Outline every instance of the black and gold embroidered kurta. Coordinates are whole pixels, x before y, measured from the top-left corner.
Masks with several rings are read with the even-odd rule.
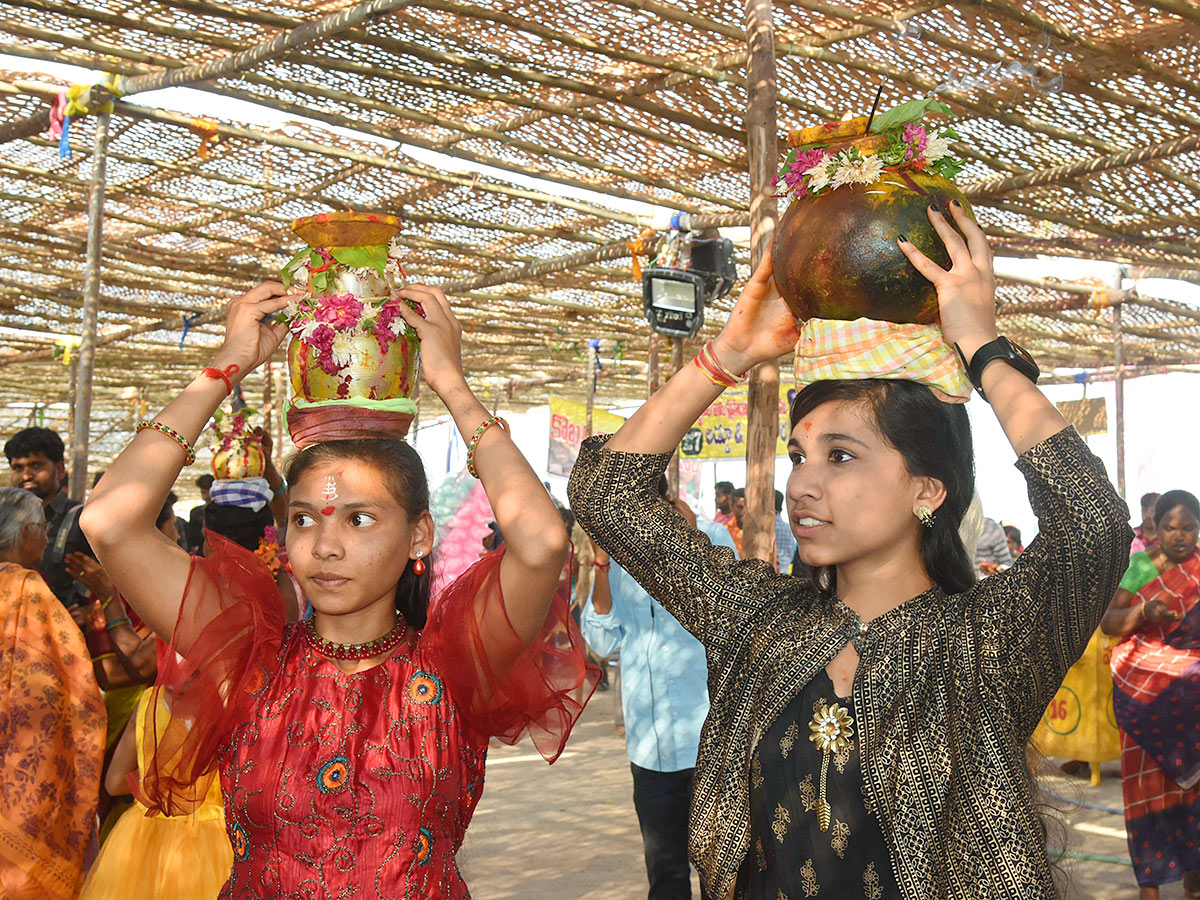
[[[877,819],[867,812],[863,798],[857,735],[853,735],[825,764],[823,751],[810,739],[810,725],[818,711],[835,704],[854,717],[853,698],[838,698],[827,674],[821,669],[763,735],[751,760],[750,794],[751,846],[739,872],[734,900],[772,900],[804,898],[899,900],[886,843]],[[826,798],[830,811],[826,831],[819,827],[818,802]],[[821,789],[823,766],[827,771],[824,793]]]
[[[727,897],[750,846],[750,765],[761,736],[847,642],[853,641],[861,657],[852,689],[866,809],[880,821],[901,895],[910,900],[937,898],[1052,898],[1055,889],[1024,763],[1025,745],[1070,666],[1081,654],[1119,583],[1132,537],[1126,508],[1108,481],[1102,465],[1070,427],[1023,453],[1018,462],[1039,520],[1039,535],[1010,569],[961,594],[947,596],[935,588],[864,625],[853,610],[759,560],[737,561],[728,548],[715,548],[656,493],[655,484],[670,456],[605,451],[605,437],[585,441],[571,478],[568,496],[581,525],[706,647],[711,710],[702,732],[692,811],[690,853],[711,896]]]

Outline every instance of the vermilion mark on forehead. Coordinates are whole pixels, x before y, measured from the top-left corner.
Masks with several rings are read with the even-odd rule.
[[[803,423],[806,433],[811,431],[813,425],[811,421],[806,421]]]
[[[335,513],[335,507],[331,505],[325,507],[321,510],[321,514],[325,516],[330,517]]]

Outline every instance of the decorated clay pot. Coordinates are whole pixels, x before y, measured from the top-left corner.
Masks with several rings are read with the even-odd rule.
[[[419,359],[419,343],[413,334],[404,334],[389,343],[385,352],[377,339],[369,335],[353,335],[346,338],[348,361],[331,372],[318,362],[319,353],[311,345],[294,339],[288,346],[288,363],[293,396],[311,402],[357,399],[384,400],[411,397],[416,383]]]
[[[310,245],[295,255],[282,272],[286,284],[304,285],[306,294],[285,311],[293,338],[287,350],[292,396],[286,419],[294,443],[301,448],[320,441],[380,437],[404,437],[416,411],[412,398],[417,382],[420,342],[401,316],[408,303],[397,293],[408,280],[400,263],[401,248],[395,243],[400,220],[382,214],[330,213],[298,220],[292,227]]]
[[[938,321],[937,293],[900,250],[895,240],[900,233],[939,265],[949,267],[949,256],[925,213],[931,202],[948,211],[951,198],[970,208],[964,196],[951,181],[934,174],[914,171],[888,171],[874,184],[844,186],[817,196],[795,199],[780,222],[774,246],[774,276],[781,295],[797,318],[856,319],[862,317],[890,322],[928,324]]]
[[[266,459],[260,441],[252,438],[244,439],[235,439],[227,440],[228,446],[215,449],[211,465],[214,478],[218,480],[237,480],[261,477],[265,475]]]

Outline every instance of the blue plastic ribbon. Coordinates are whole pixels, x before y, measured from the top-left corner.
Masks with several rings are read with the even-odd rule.
[[[69,160],[72,158],[72,154],[69,142],[69,134],[71,119],[70,115],[63,118],[61,134],[59,140],[58,150],[59,158]]]
[[[182,315],[183,325],[183,330],[179,344],[179,349],[183,348],[188,334],[192,326],[200,316],[200,312],[191,316],[186,315]]]

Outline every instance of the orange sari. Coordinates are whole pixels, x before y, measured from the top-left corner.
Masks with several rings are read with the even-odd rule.
[[[94,830],[105,743],[106,714],[83,634],[38,573],[11,563],[0,563],[0,895],[10,900],[72,900],[78,895],[84,875],[84,861]]]

